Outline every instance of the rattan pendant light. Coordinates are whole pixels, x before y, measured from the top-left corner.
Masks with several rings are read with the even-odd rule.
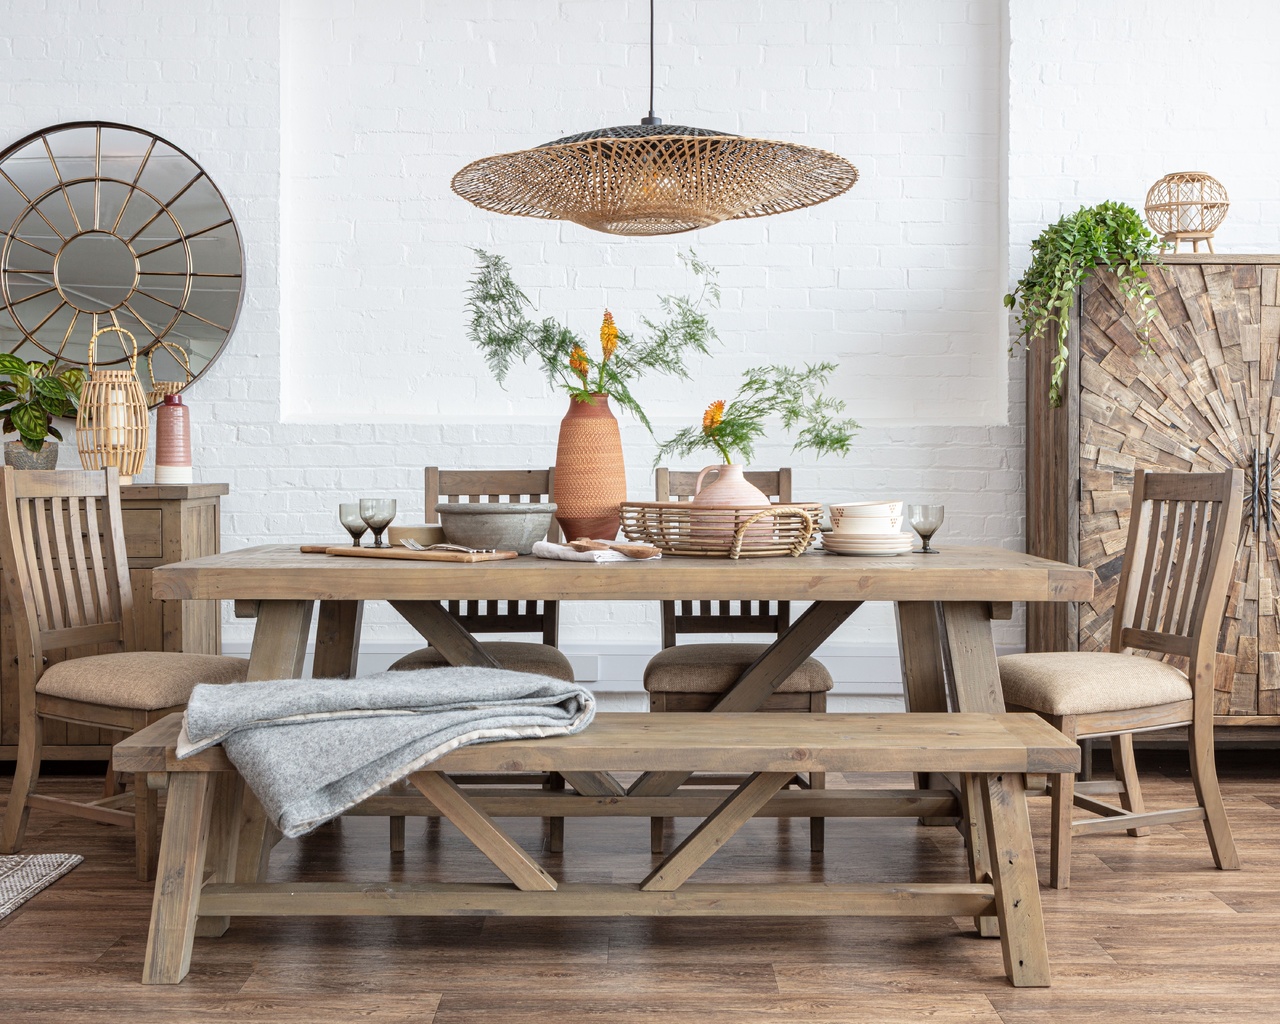
[[[705,129],[663,124],[653,111],[653,4],[650,0],[650,112],[638,125],[594,130],[568,136],[531,149],[488,157],[470,163],[455,174],[450,185],[455,193],[482,209],[510,215],[571,221],[595,230],[618,235],[666,235],[705,227],[727,220],[767,216],[811,206],[843,194],[859,179],[856,167],[839,155],[802,145],[744,137]]]

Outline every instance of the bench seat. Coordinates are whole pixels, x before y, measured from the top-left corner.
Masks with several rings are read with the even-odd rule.
[[[1014,985],[1048,985],[1049,969],[1023,785],[1023,773],[1061,774],[1078,768],[1079,748],[1033,714],[599,714],[588,730],[573,736],[483,744],[457,749],[408,779],[416,793],[383,793],[355,813],[431,813],[448,817],[510,879],[510,883],[476,884],[361,881],[267,883],[236,868],[244,785],[220,747],[181,761],[173,753],[181,716],[170,716],[115,746],[115,770],[169,775],[169,794],[143,981],[174,984],[186,977],[195,935],[221,935],[232,916],[315,915],[725,916],[923,915],[973,916],[987,935],[998,920],[1006,973]],[[957,884],[885,883],[697,884],[686,880],[749,819],[756,815],[806,816],[907,815],[927,817],[958,815],[968,831],[972,878]],[[551,815],[697,815],[704,822],[642,880],[633,884],[559,883],[494,822],[492,815]],[[782,788],[799,772],[925,773],[958,777],[958,790],[792,791]],[[643,795],[645,775],[627,790],[612,772],[682,774],[711,771],[749,776],[733,791]],[[537,772],[564,774],[574,792],[460,789],[447,772]]]

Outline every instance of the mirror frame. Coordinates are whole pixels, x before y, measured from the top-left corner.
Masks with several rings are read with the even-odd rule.
[[[35,214],[61,237],[61,233],[39,209],[39,203],[61,191],[71,209],[70,186],[92,183],[96,191],[103,181],[127,188],[130,199],[134,193],[144,193],[159,209],[133,237],[142,233],[151,222],[167,215],[184,246],[189,239],[229,225],[235,237],[238,273],[217,276],[238,277],[239,288],[233,313],[215,352],[195,373],[177,391],[183,390],[200,379],[222,354],[235,330],[244,304],[245,288],[245,257],[243,237],[226,197],[202,166],[178,145],[148,130],[116,122],[87,120],[58,123],[32,132],[0,151],[0,189],[15,189],[23,205],[12,224],[0,225],[0,314],[9,318],[21,336],[14,352],[31,343],[45,355],[51,347],[47,337],[37,333],[49,318],[29,329],[14,311],[9,286],[9,275],[17,272],[13,254],[16,228],[31,214]],[[50,136],[77,129],[95,130],[95,174],[64,180],[49,142]],[[177,193],[165,200],[144,189],[139,183],[148,160],[157,145],[163,145],[190,164],[189,180]],[[188,234],[172,211],[172,206],[201,178],[205,181],[225,210],[227,216],[213,225]],[[5,170],[5,160],[41,140],[49,157],[50,171],[48,186],[37,196],[29,197]],[[132,182],[113,177],[101,171],[103,129],[140,135],[139,164]],[[201,275],[192,269],[189,260],[179,305],[169,323],[156,334],[135,312],[129,311],[147,329],[146,344],[139,339],[138,360],[146,359],[149,371],[152,351],[177,343],[169,335],[185,314],[219,329],[223,328],[186,309],[193,282]],[[55,253],[52,288],[65,304],[85,315],[104,318],[110,323],[117,323],[113,313],[138,292],[139,271],[126,297],[109,310],[97,313],[81,310],[68,299],[57,276],[58,254]],[[73,210],[72,216],[78,231],[63,242],[63,248],[72,239],[88,234],[102,233],[118,239],[139,259],[131,241],[116,233],[119,222],[110,229],[100,228],[95,220],[93,228],[83,229]],[[58,354],[59,363],[88,368],[87,361]],[[143,378],[140,365],[137,376],[150,396],[162,400]],[[102,366],[120,360],[102,360]],[[70,339],[71,332],[69,328],[64,334]],[[59,326],[54,333],[63,333]]]

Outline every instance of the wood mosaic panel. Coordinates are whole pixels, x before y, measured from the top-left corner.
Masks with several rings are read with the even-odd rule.
[[[1101,584],[1093,601],[1080,606],[1076,642],[1081,650],[1106,649],[1110,638],[1112,609],[1129,520],[1129,498],[1135,468],[1169,471],[1218,471],[1235,466],[1246,469],[1245,522],[1221,637],[1215,682],[1217,715],[1280,715],[1280,642],[1277,618],[1280,576],[1276,539],[1280,531],[1280,462],[1276,462],[1276,435],[1280,422],[1280,384],[1275,373],[1280,341],[1279,265],[1175,262],[1150,273],[1160,313],[1152,329],[1150,351],[1144,351],[1113,275],[1099,270],[1081,289],[1079,324],[1079,459],[1078,562],[1096,570]],[[1268,510],[1268,461],[1276,483]]]

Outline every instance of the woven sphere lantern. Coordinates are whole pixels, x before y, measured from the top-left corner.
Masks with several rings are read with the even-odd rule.
[[[1164,176],[1152,186],[1146,197],[1145,212],[1150,226],[1163,241],[1174,243],[1175,252],[1182,241],[1190,241],[1197,252],[1200,240],[1206,242],[1209,252],[1214,252],[1211,239],[1225,217],[1229,207],[1229,198],[1223,185],[1205,172],[1176,172]]]
[[[129,484],[143,466],[149,441],[149,420],[147,403],[136,373],[137,343],[130,331],[109,325],[91,335],[88,354],[89,375],[83,386],[76,424],[78,449],[82,465],[86,470],[97,470],[113,466],[119,470],[121,484]],[[108,370],[95,368],[96,340],[106,332],[117,332],[133,346],[132,353],[125,349],[130,369]]]
[[[453,192],[480,208],[509,215],[575,222],[591,229],[617,235],[646,236],[682,233],[729,220],[768,216],[818,204],[847,192],[858,180],[858,170],[842,156],[803,145],[745,137],[707,129],[665,124],[654,113],[654,11],[650,0],[649,113],[639,124],[576,133],[530,149],[482,158],[463,167],[450,181]]]

